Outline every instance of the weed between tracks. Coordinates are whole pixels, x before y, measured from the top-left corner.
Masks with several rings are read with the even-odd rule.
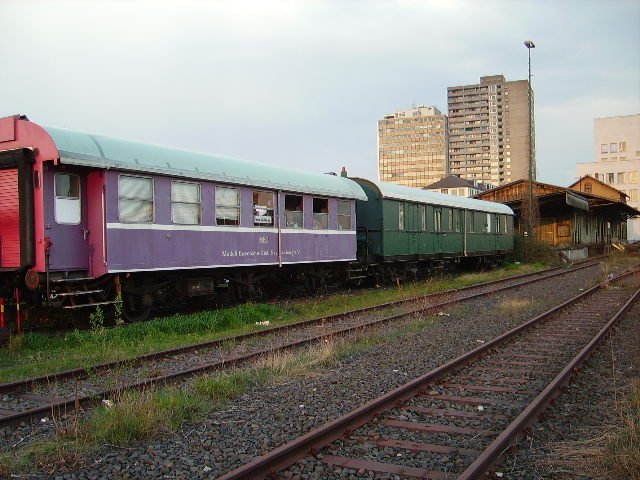
[[[65,370],[112,361],[122,361],[142,354],[214,339],[258,329],[254,323],[267,320],[274,322],[290,318],[290,313],[283,309],[272,305],[260,304],[247,304],[223,310],[198,312],[190,315],[176,315],[111,329],[95,328],[89,331],[71,331],[63,337],[50,337],[36,333],[28,333],[14,341],[10,349],[0,349],[0,382],[8,382]]]
[[[37,471],[49,473],[66,471],[83,465],[87,456],[102,446],[126,446],[135,441],[141,441],[158,436],[166,432],[176,432],[187,422],[204,418],[211,411],[224,408],[228,401],[260,386],[277,383],[292,377],[317,375],[349,356],[360,353],[387,341],[424,330],[437,321],[436,317],[424,317],[405,322],[392,331],[369,332],[356,340],[342,339],[328,339],[295,352],[278,352],[265,356],[249,368],[197,377],[186,386],[178,387],[149,388],[141,392],[121,392],[80,419],[80,412],[75,412],[66,419],[66,423],[56,424],[56,436],[53,440],[34,442],[0,455],[0,476],[7,476],[11,473]]]
[[[21,337],[14,337],[10,349],[0,349],[0,382],[8,382],[106,362],[127,360],[142,354],[212,340],[265,328],[255,323],[268,321],[273,326],[338,313],[368,306],[471,285],[478,283],[543,269],[545,265],[539,264],[528,265],[510,264],[503,268],[485,272],[433,278],[393,288],[381,288],[377,290],[347,293],[330,297],[291,303],[283,306],[264,304],[247,304],[225,309],[200,312],[188,315],[180,314],[110,329],[101,328],[100,315],[94,317],[95,329],[88,331],[72,331],[61,337],[52,338],[39,333],[28,333]]]
[[[561,472],[586,478],[595,478],[605,480],[640,480],[640,380],[635,380],[624,400],[618,405],[617,412],[620,418],[620,426],[606,427],[595,437],[591,428],[582,433],[586,440],[556,442],[552,443],[553,459],[549,461],[547,468],[553,472]]]

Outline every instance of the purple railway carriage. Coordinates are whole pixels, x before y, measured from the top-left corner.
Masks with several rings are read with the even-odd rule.
[[[285,281],[304,282],[309,289],[317,288],[327,274],[357,275],[357,266],[351,273],[348,265],[356,265],[355,200],[367,200],[363,190],[353,181],[338,176],[295,171],[262,164],[127,141],[37,125],[21,115],[0,119],[0,197],[4,202],[0,224],[0,287],[5,298],[18,292],[31,299],[70,308],[113,302],[121,288],[125,315],[130,319],[144,318],[154,303],[169,303],[189,297],[225,293],[243,297]]]

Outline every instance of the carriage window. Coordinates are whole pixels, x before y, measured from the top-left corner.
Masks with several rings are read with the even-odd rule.
[[[423,205],[419,205],[418,208],[419,208],[420,224],[421,231],[426,231],[426,207]]]
[[[461,231],[461,227],[463,211],[461,210],[454,210],[455,222],[455,232],[459,232]]]
[[[502,233],[501,217],[503,216],[496,214],[496,233]]]
[[[121,222],[138,223],[153,223],[153,218],[154,189],[152,178],[126,176],[124,175],[119,177],[119,216]]]
[[[296,195],[285,195],[285,224],[286,228],[303,228],[303,197]]]
[[[81,218],[80,180],[79,175],[63,173],[56,173],[55,178],[55,221],[59,224],[71,224],[76,225],[80,223]]]
[[[171,194],[172,222],[176,224],[195,225],[200,224],[201,212],[200,185],[196,183],[171,182]]]
[[[215,194],[216,225],[227,225],[238,226],[240,223],[240,193],[237,188],[225,187],[216,187]]]
[[[328,199],[314,198],[313,201],[313,229],[328,229]]]
[[[474,217],[474,213],[473,211],[469,211],[467,212],[466,231],[470,233],[476,232],[475,231]]]
[[[484,231],[490,233],[492,228],[491,223],[491,214],[487,213],[486,216],[486,221],[484,229]]]
[[[452,209],[447,208],[443,210],[445,215],[445,220],[447,227],[446,231],[451,232],[453,231],[453,213]]]
[[[439,232],[442,230],[441,225],[441,211],[437,209],[438,210],[434,210],[434,230],[435,232]]]
[[[348,200],[337,200],[338,225],[338,229],[342,229],[349,230],[352,228],[351,217],[351,202]]]
[[[399,230],[404,230],[405,227],[404,222],[404,205],[405,204],[401,203],[399,205]]]
[[[254,226],[265,227],[270,227],[274,226],[274,193],[265,191],[253,191]]]

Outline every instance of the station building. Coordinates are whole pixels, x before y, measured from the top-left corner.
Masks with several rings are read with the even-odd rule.
[[[627,220],[640,216],[640,212],[626,202],[627,196],[614,188],[596,180],[581,179],[569,187],[563,187],[534,181],[533,193],[538,205],[539,215],[539,225],[534,232],[536,238],[563,251],[571,258],[584,258],[589,255],[610,251],[612,247],[623,248],[622,244],[627,243]],[[516,234],[524,235],[523,207],[528,191],[528,180],[519,180],[479,194],[474,198],[502,203],[512,208],[515,214],[514,230]],[[589,181],[593,184],[590,192],[585,191],[585,180]]]

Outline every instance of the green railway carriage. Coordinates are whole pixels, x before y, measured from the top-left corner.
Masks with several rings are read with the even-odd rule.
[[[373,274],[388,280],[414,275],[420,267],[437,268],[448,262],[462,262],[467,261],[480,262],[498,259],[513,249],[513,211],[505,205],[463,197],[459,197],[381,182],[357,178],[352,178],[365,191],[368,201],[356,201],[357,218],[358,260],[368,265]]]

